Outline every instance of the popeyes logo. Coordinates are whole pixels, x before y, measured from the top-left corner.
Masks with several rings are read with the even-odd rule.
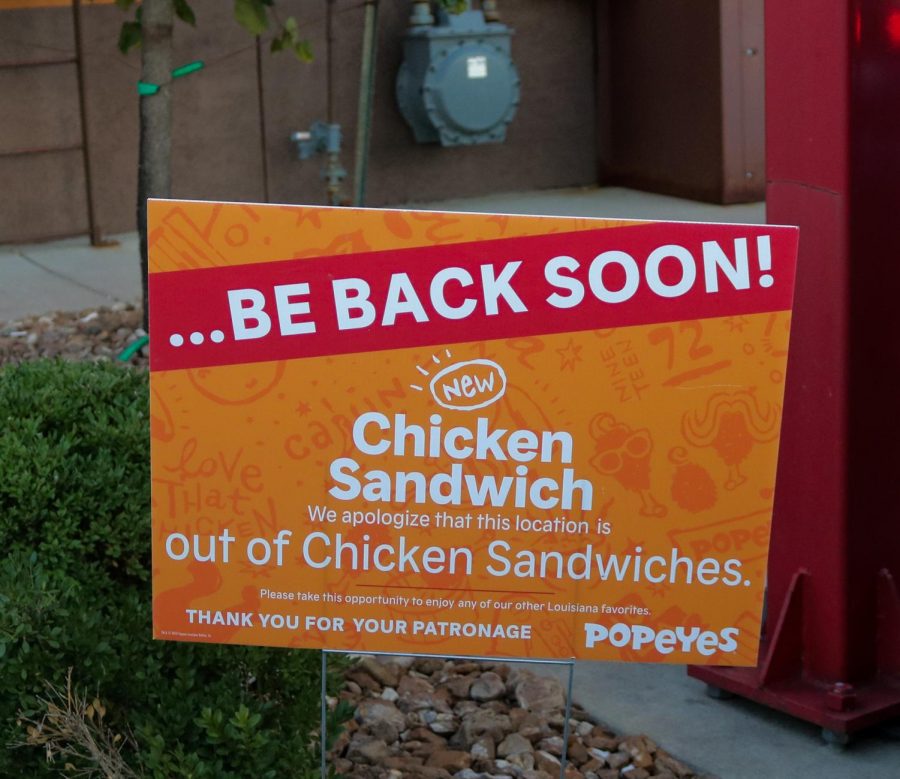
[[[499,400],[506,392],[507,380],[504,370],[496,362],[486,359],[478,359],[452,363],[443,367],[443,361],[438,355],[431,355],[432,364],[426,368],[421,365],[416,366],[419,373],[426,377],[430,377],[428,387],[434,399],[441,407],[452,410],[469,411],[483,408]],[[411,388],[416,391],[424,391],[424,387],[418,384],[410,384]],[[452,355],[449,350],[445,350],[444,357],[449,359]]]

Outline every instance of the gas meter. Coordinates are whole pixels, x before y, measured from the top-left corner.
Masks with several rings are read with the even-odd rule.
[[[483,10],[468,9],[455,15],[439,9],[436,23],[425,3],[417,3],[409,31],[404,39],[404,61],[397,76],[396,89],[400,110],[419,143],[439,143],[443,146],[469,145],[502,142],[519,103],[520,83],[517,69],[511,58],[512,29],[497,21],[487,21]]]

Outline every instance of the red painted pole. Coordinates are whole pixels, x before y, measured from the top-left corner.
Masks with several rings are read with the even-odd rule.
[[[769,223],[800,225],[800,252],[769,570],[766,634],[758,669],[691,668],[689,673],[713,686],[751,698],[821,725],[828,736],[842,740],[847,734],[900,713],[900,522],[900,412],[896,409],[894,377],[900,364],[900,270],[896,235],[900,217],[900,0],[794,0],[766,3],[767,145],[767,207]]]

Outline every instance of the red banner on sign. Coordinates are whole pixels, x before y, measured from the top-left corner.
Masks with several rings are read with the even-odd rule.
[[[358,254],[351,265],[343,255],[151,274],[150,291],[154,313],[167,327],[151,329],[153,370],[164,370],[268,361],[429,345],[443,342],[547,334],[790,309],[796,233],[757,226],[646,223],[627,227]]]

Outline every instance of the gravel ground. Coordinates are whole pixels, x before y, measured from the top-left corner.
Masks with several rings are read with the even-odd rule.
[[[345,673],[345,685],[339,697],[354,708],[354,716],[330,750],[332,768],[350,779],[559,779],[562,769],[565,730],[565,693],[559,681],[509,664],[423,658],[383,657],[364,657]],[[679,760],[645,735],[620,735],[597,720],[575,702],[569,722],[565,779],[713,779]]]
[[[53,358],[57,357],[69,361],[115,361],[126,348],[146,335],[141,326],[141,312],[135,306],[122,303],[108,308],[104,307],[76,312],[53,312],[41,315],[34,315],[0,324],[0,364],[14,363],[46,357]],[[149,350],[145,345],[127,361],[131,365],[147,367]]]

